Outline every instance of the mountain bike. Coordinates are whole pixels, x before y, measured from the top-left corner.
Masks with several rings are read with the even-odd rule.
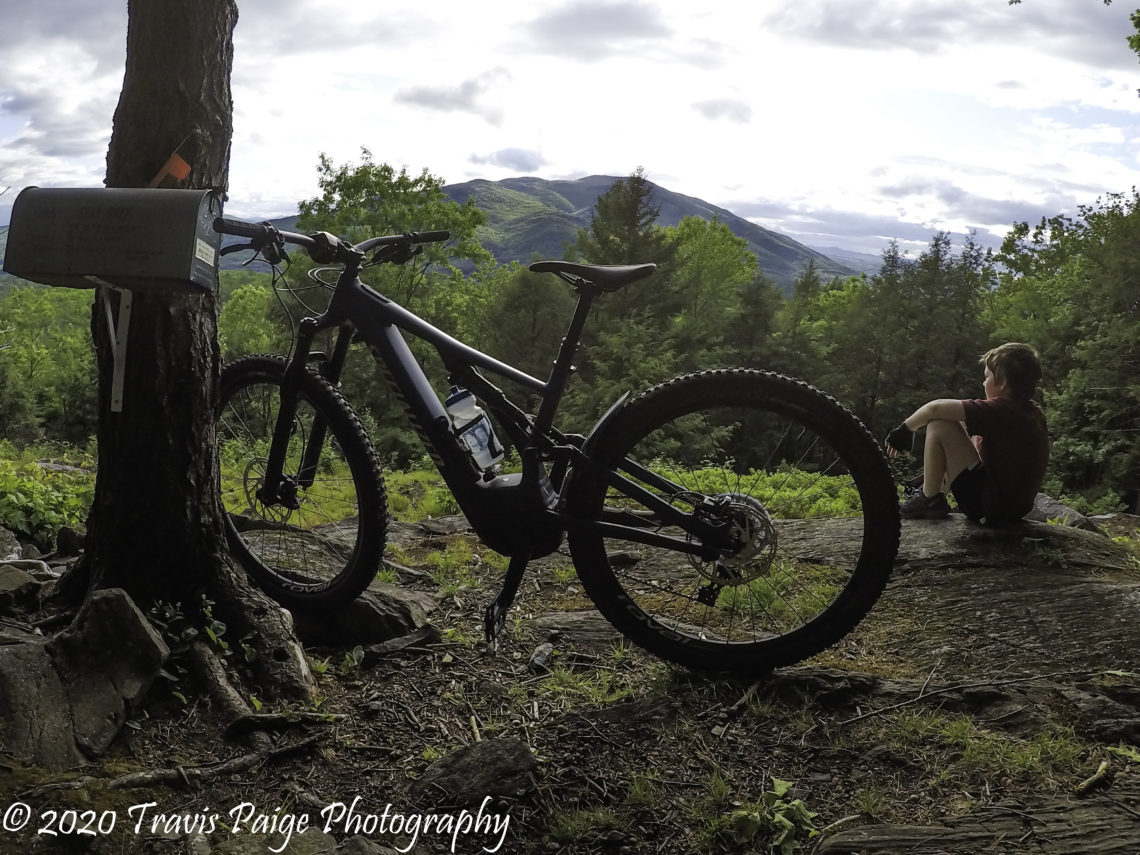
[[[237,560],[260,586],[289,609],[323,613],[362,593],[381,569],[388,516],[381,467],[362,422],[337,388],[352,341],[366,343],[464,516],[485,546],[509,558],[502,585],[483,613],[485,635],[492,650],[529,561],[556,553],[566,543],[585,592],[605,618],[631,641],[665,659],[696,669],[756,674],[812,656],[840,640],[867,614],[886,584],[899,544],[898,498],[884,455],[862,424],[835,400],[807,384],[776,373],[750,369],[709,370],[678,377],[634,396],[623,394],[585,435],[560,431],[555,421],[589,312],[597,300],[653,273],[655,265],[603,266],[564,261],[536,261],[529,269],[554,274],[572,288],[578,300],[547,379],[536,378],[459,341],[360,281],[365,266],[408,262],[426,243],[447,240],[446,231],[374,237],[353,246],[327,233],[302,235],[219,217],[214,229],[241,238],[272,262],[285,257],[286,244],[304,247],[317,264],[340,267],[325,311],[301,320],[290,356],[248,356],[229,364],[222,373],[218,427],[228,541]],[[404,337],[432,344],[447,371],[451,396],[437,394]],[[490,377],[540,400],[534,413],[516,404]],[[495,440],[511,450],[519,471],[503,471]],[[328,330],[331,350],[313,351],[314,338]],[[451,411],[458,396],[469,407],[463,421]]]

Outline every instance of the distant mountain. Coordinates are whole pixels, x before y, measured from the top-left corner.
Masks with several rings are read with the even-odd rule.
[[[0,267],[0,288],[6,287],[10,287],[16,283],[23,281],[6,273]],[[2,259],[6,250],[6,245],[8,225],[0,225],[0,259]]]
[[[836,247],[812,247],[831,259],[852,269],[857,272],[865,273],[869,276],[876,275],[880,272],[883,260],[881,254],[873,254],[857,252]]]
[[[568,245],[574,244],[577,232],[589,225],[597,198],[608,190],[619,178],[597,175],[575,180],[547,180],[531,177],[519,177],[493,181],[482,179],[444,186],[445,193],[461,204],[471,197],[488,217],[477,236],[501,264],[516,261],[527,263],[535,257],[561,259]],[[746,242],[769,278],[786,290],[811,259],[824,278],[878,272],[880,261],[879,257],[836,249],[818,250],[750,222],[725,209],[653,184],[653,203],[660,208],[659,224],[673,227],[685,217],[716,218]],[[249,255],[244,253],[223,257],[222,269],[236,269]],[[282,230],[296,231],[297,215],[271,220]],[[5,230],[0,228],[0,248],[2,252]]]
[[[618,178],[611,176],[591,176],[576,180],[547,180],[531,177],[509,178],[494,182],[483,179],[445,186],[443,191],[460,204],[471,198],[487,214],[488,222],[477,234],[483,244],[502,264],[514,260],[527,263],[536,255],[545,258],[561,258],[567,246],[574,243],[577,231],[589,225],[597,198],[608,190]],[[749,249],[757,255],[761,269],[776,283],[786,288],[813,258],[823,277],[851,275],[860,269],[837,261],[825,254],[739,217],[727,210],[653,184],[653,203],[660,208],[659,224],[672,227],[689,215],[711,220],[714,216],[734,233],[748,242]]]

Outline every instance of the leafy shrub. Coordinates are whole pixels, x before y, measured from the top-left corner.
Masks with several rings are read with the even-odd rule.
[[[60,528],[80,524],[85,521],[93,497],[95,476],[89,468],[80,468],[58,471],[47,469],[33,461],[12,460],[7,454],[0,458],[0,526],[31,539],[39,546],[46,549],[51,547]],[[88,467],[92,464],[88,457],[73,462],[84,463]]]
[[[654,471],[689,488],[713,495],[736,490],[759,499],[774,517],[785,519],[802,519],[851,516],[861,512],[861,502],[853,481],[849,476],[829,476],[792,467],[784,467],[768,472],[751,471],[741,477],[719,468],[685,469],[664,461],[659,461],[651,466]]]

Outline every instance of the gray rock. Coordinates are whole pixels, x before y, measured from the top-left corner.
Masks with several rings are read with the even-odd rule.
[[[427,624],[414,632],[377,644],[369,645],[364,651],[363,665],[370,666],[380,659],[411,647],[417,647],[436,643],[440,641],[441,634],[438,628],[431,624]]]
[[[49,649],[66,690],[72,710],[76,743],[95,756],[105,750],[118,732],[133,705],[142,697],[161,670],[169,654],[168,647],[122,589],[106,589],[92,593],[71,625],[50,642]]]
[[[536,647],[528,663],[528,670],[537,673],[543,673],[549,670],[549,662],[554,650],[553,644],[549,642],[545,642]]]
[[[34,604],[41,584],[13,562],[0,563],[0,614],[7,613],[20,608],[26,608]],[[32,562],[19,561],[20,564],[27,564]]]
[[[46,640],[40,630],[30,624],[18,621],[10,618],[0,622],[0,646],[5,646],[24,643],[44,643]]]
[[[1071,855],[1078,852],[1102,855],[1132,855],[1140,850],[1140,822],[1119,806],[1131,803],[1137,794],[1137,783],[1126,776],[1118,776],[1111,793],[1075,799],[1067,794],[1050,798],[1034,797],[993,804],[959,817],[948,817],[942,824],[927,826],[879,824],[843,830],[817,842],[814,852],[824,855],[892,855],[903,852],[930,853],[1031,852],[1043,855]]]
[[[3,562],[3,566],[12,567],[23,571],[31,575],[35,578],[41,581],[58,577],[59,571],[53,569],[43,560],[28,558]]]
[[[1097,527],[1088,517],[1043,493],[1037,493],[1033,509],[1026,515],[1026,519],[1033,521],[1047,523],[1054,521],[1064,525],[1097,532]]]
[[[56,541],[57,554],[64,556],[75,556],[81,553],[85,545],[86,533],[82,528],[73,528],[64,526],[57,534]]]
[[[397,850],[361,836],[355,836],[344,841],[337,851],[337,855],[417,855],[424,850],[417,846],[410,853]]]
[[[431,598],[391,585],[375,584],[361,595],[332,614],[310,617],[300,614],[294,616],[297,632],[308,644],[376,644],[412,634],[428,624],[427,613],[435,604]]]
[[[487,797],[504,796],[518,796],[534,789],[533,776],[539,766],[528,746],[522,741],[513,737],[504,737],[475,743],[448,754],[427,768],[420,778],[412,783],[410,790],[416,796],[433,796],[435,803],[464,807],[480,806]]]
[[[23,558],[22,547],[15,534],[4,528],[0,527],[0,561],[17,560]]]
[[[72,732],[72,719],[65,691],[42,641],[0,647],[0,736],[4,753],[25,765],[41,766],[53,772],[82,765],[86,760],[76,747]]]
[[[550,612],[536,616],[531,625],[548,636],[560,636],[572,641],[606,644],[620,640],[623,636],[596,611],[575,611],[573,612]]]
[[[472,528],[464,515],[452,515],[433,519],[429,518],[412,524],[414,528],[418,527],[423,534],[430,536],[444,536],[469,532]]]
[[[270,852],[279,852],[283,855],[332,855],[337,852],[336,839],[311,825],[320,817],[310,817],[310,826],[303,833],[292,833],[284,849],[285,835],[279,834],[269,835],[240,833],[225,839],[211,849],[211,855],[265,855]]]

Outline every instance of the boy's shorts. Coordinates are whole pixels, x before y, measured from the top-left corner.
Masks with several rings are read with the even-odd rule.
[[[950,486],[959,510],[971,520],[982,524],[986,523],[983,500],[983,496],[987,480],[987,474],[983,466],[979,464],[973,468],[964,470],[958,474]]]

